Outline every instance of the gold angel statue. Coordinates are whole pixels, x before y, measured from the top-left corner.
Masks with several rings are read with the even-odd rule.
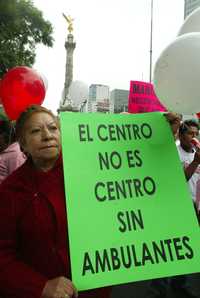
[[[68,25],[68,30],[70,34],[73,30],[73,23],[74,19],[69,15],[67,17],[64,13],[62,14],[66,21],[67,21]]]

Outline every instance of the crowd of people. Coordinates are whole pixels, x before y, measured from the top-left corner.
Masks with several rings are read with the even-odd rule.
[[[69,298],[73,297],[88,298],[109,298],[111,294],[111,287],[95,289],[78,293],[75,286],[71,280],[70,257],[69,253],[66,211],[66,202],[65,198],[60,136],[60,128],[58,118],[49,110],[41,106],[33,105],[21,114],[14,127],[6,118],[0,118],[0,239],[0,298]],[[197,214],[199,214],[200,200],[200,149],[192,144],[193,138],[199,136],[199,124],[193,120],[181,122],[181,115],[174,113],[166,113],[166,119],[170,124],[175,138],[179,140],[177,148],[191,192]],[[157,280],[152,284],[148,298],[164,298],[163,280]],[[195,294],[186,287],[185,278],[179,278],[178,282],[186,291],[189,297],[200,297],[200,293]]]

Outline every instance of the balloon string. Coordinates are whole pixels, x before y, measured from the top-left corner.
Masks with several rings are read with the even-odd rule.
[[[15,143],[15,124],[12,120],[11,125],[11,127],[9,132],[8,145],[9,147],[14,141]]]

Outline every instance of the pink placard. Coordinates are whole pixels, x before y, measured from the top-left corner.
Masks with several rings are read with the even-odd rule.
[[[129,93],[128,112],[131,113],[143,113],[157,111],[167,111],[167,109],[161,103],[157,97],[154,91],[153,85],[150,83],[139,81],[130,81],[130,89]]]

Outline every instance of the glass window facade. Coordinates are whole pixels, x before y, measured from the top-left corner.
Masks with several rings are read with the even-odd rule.
[[[200,7],[200,0],[185,0],[184,14],[184,18],[185,18],[194,10],[199,7]]]

